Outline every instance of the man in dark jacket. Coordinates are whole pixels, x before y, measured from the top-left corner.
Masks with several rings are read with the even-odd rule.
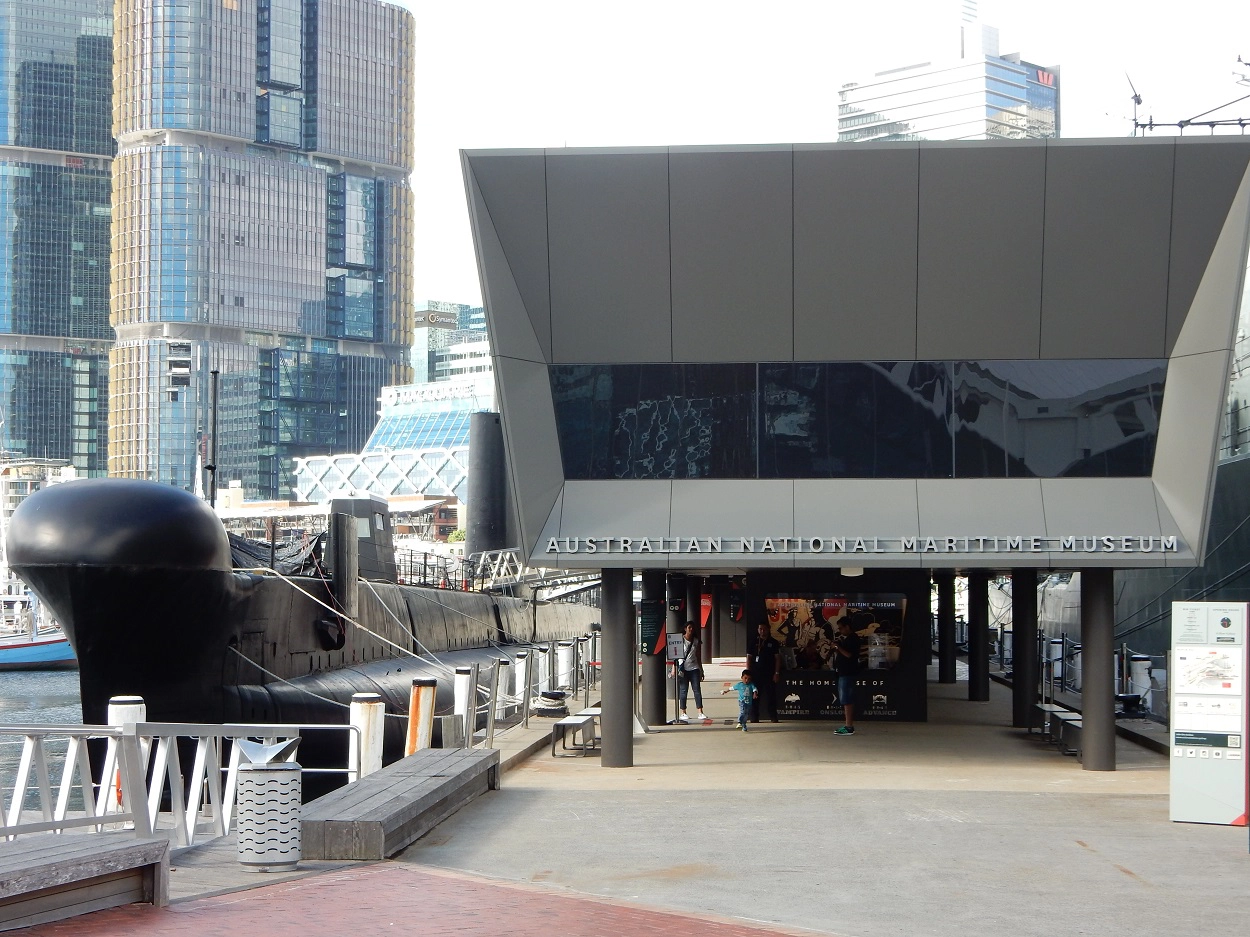
[[[748,654],[748,661],[758,693],[752,703],[751,722],[758,723],[762,714],[766,709],[771,722],[779,722],[777,714],[777,695],[780,683],[781,659],[779,642],[773,638],[766,623],[762,622],[757,627],[757,635]]]
[[[838,699],[844,710],[844,726],[834,731],[836,735],[854,735],[854,688],[860,665],[861,638],[852,629],[851,624],[844,618],[838,622],[838,638],[834,646],[834,665],[837,675],[837,685]]]

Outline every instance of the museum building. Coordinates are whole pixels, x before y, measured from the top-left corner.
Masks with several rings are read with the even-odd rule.
[[[636,625],[632,571],[643,570],[643,715],[653,706],[666,637],[647,633],[647,602],[667,607],[670,633],[710,594],[707,652],[740,654],[760,621],[789,646],[788,718],[832,716],[836,711],[799,687],[826,670],[820,635],[847,616],[871,639],[857,712],[868,718],[924,719],[931,590],[938,592],[939,672],[954,681],[953,584],[956,572],[970,576],[970,698],[988,698],[985,595],[991,575],[1012,572],[1016,647],[1035,642],[1037,570],[1082,570],[1086,769],[1114,769],[1114,704],[1111,673],[1114,570],[1203,563],[1219,436],[1244,285],[1250,217],[1250,140],[1209,138],[466,151],[462,156],[498,387],[509,482],[508,537],[535,566],[603,569],[604,765],[631,765]],[[1016,664],[1015,720],[1028,725],[1037,664],[1021,653]]]

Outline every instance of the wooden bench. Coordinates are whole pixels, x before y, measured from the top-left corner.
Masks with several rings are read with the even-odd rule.
[[[580,755],[586,756],[594,746],[596,741],[595,724],[596,717],[594,713],[585,712],[565,717],[552,724],[551,753],[554,758],[569,750],[568,741],[570,737],[575,740],[574,750],[580,747]],[[559,740],[561,747],[561,753],[557,753],[556,744]],[[575,743],[580,735],[580,746]]]
[[[140,902],[164,907],[168,902],[170,842],[164,838],[137,839],[133,833],[88,833],[80,834],[31,834],[8,842],[0,841],[0,931],[56,921],[95,911]]]
[[[425,749],[407,757],[357,781],[304,805],[301,820],[302,857],[306,859],[381,860],[395,855],[480,794],[499,788],[499,754],[497,750],[447,749]]]

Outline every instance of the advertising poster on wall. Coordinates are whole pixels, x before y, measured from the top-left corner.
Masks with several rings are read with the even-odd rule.
[[[861,640],[860,670],[856,690],[859,715],[889,717],[898,715],[891,701],[894,691],[889,674],[899,663],[907,596],[900,593],[864,593],[856,594],[772,594],[764,597],[769,630],[782,648],[782,685],[778,708],[779,715],[795,718],[840,718],[843,704],[837,699],[833,647],[839,624],[845,620]]]

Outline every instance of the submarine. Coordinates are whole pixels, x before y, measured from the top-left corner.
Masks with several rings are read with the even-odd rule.
[[[525,647],[585,636],[600,613],[589,606],[409,585],[399,582],[386,500],[373,496],[333,500],[324,551],[312,551],[312,572],[246,569],[256,563],[231,549],[231,538],[209,504],[181,489],[140,479],[78,479],[32,493],[13,513],[6,543],[11,566],[59,620],[78,658],[84,723],[104,724],[110,697],[135,694],[145,699],[149,719],[158,722],[345,724],[353,693],[380,693],[389,714],[406,716],[413,679],[437,679],[436,711],[452,712],[454,669],[477,662],[486,666]],[[318,743],[311,737],[301,745],[301,762],[341,760],[339,741]],[[386,718],[384,761],[402,756],[406,719]]]

